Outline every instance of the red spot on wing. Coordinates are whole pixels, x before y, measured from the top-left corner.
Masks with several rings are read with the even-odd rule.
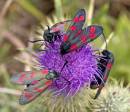
[[[44,91],[44,90],[48,88],[46,87],[39,88],[37,87],[33,89],[35,90],[35,91],[40,93]]]
[[[92,33],[90,33],[89,36],[92,40],[93,39],[96,37],[96,34]]]
[[[81,42],[84,43],[85,43],[87,39],[86,35],[82,35],[81,38]]]
[[[34,95],[29,92],[26,92],[26,90],[23,94],[29,101],[32,97]]]
[[[45,91],[48,87],[48,86],[52,84],[52,81],[50,80],[46,82],[45,81],[45,85],[47,85],[41,88],[37,88],[39,87],[34,88],[34,90],[41,93],[41,92]]]
[[[84,20],[84,16],[79,16],[81,17],[75,17],[73,20],[73,22],[79,22]]]
[[[51,84],[52,82],[52,80],[49,80],[45,82],[46,87],[47,86]]]
[[[46,69],[42,69],[44,70],[41,70],[41,73],[44,75],[46,75],[50,72]]]
[[[79,19],[79,21],[83,21],[84,20],[84,16],[80,16]]]
[[[65,34],[63,38],[63,40],[65,43],[68,39],[68,35]]]
[[[112,64],[110,63],[107,64],[107,69],[110,70],[112,66]]]
[[[97,28],[93,26],[91,27],[90,28],[90,33],[95,33],[96,29]]]
[[[31,79],[34,78],[35,74],[33,71],[32,74],[30,76]]]
[[[76,16],[73,20],[73,22],[78,22],[79,20],[78,16],[77,18]]]
[[[77,44],[72,44],[70,48],[70,50],[78,49],[77,48]]]
[[[19,82],[24,82],[22,81],[26,78],[26,74],[23,73],[19,79]]]
[[[107,80],[108,76],[106,74],[103,79],[105,82]]]
[[[81,32],[81,30],[78,30],[77,34],[79,35]]]
[[[34,80],[31,84],[35,85],[36,84],[40,81],[36,80]]]
[[[70,30],[75,31],[76,30],[76,26],[70,26]]]

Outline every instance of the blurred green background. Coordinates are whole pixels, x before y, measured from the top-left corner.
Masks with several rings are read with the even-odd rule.
[[[116,79],[119,81],[124,80],[126,84],[130,82],[130,25],[130,0],[74,0],[19,0],[0,0],[0,112],[17,112],[22,111],[22,106],[19,106],[18,102],[17,102],[19,94],[19,87],[11,83],[10,80],[11,75],[18,71],[22,71],[29,68],[25,63],[17,59],[21,53],[20,48],[32,47],[28,42],[29,39],[35,38],[33,34],[34,34],[37,27],[40,23],[48,24],[48,21],[53,20],[54,16],[60,19],[67,16],[72,17],[79,8],[85,8],[89,14],[91,20],[87,21],[90,23],[95,23],[99,24],[103,26],[106,37],[108,37],[113,31],[113,35],[108,45],[108,49],[112,51],[115,56],[115,63],[113,68],[111,72],[111,77]],[[27,61],[30,58],[24,54]]]

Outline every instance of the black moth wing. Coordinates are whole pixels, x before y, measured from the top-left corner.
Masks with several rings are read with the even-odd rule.
[[[77,12],[72,20],[72,21],[68,29],[67,30],[65,35],[64,36],[64,42],[67,41],[71,42],[73,38],[77,35],[81,33],[81,30],[85,22],[86,18],[86,14],[84,9],[79,9],[81,10],[77,10],[79,11]]]
[[[86,35],[87,40],[86,38],[87,42],[87,43],[92,41],[99,37],[99,36],[103,34],[103,27],[99,25],[91,25],[87,27],[83,30],[83,35]]]
[[[22,93],[22,95],[21,95],[19,100],[19,104],[23,105],[28,103],[32,101],[47,89],[49,85],[50,86],[52,83],[51,79],[50,81],[41,80],[39,81],[35,84],[34,85],[30,85],[25,89],[24,90]]]
[[[94,98],[95,99],[100,95],[101,91],[105,84],[107,80],[112,66],[114,62],[114,57],[113,53],[107,50],[103,50],[102,53],[102,58],[101,56],[98,62],[98,69],[100,70],[99,73],[100,71],[100,76],[103,80],[103,81],[98,77],[96,77],[97,83],[94,81],[93,80],[90,86],[93,90],[94,89],[98,88],[98,90]],[[98,86],[97,84],[98,82]]]

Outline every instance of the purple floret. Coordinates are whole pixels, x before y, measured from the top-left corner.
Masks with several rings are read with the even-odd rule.
[[[47,68],[51,70],[55,70],[58,73],[60,73],[60,77],[53,81],[52,88],[55,90],[56,94],[61,94],[69,96],[74,95],[83,87],[87,87],[89,86],[91,81],[94,80],[95,80],[95,74],[97,74],[96,70],[97,71],[98,70],[97,65],[97,60],[95,55],[94,54],[92,47],[88,44],[74,51],[68,53],[62,56],[60,53],[60,46],[62,42],[62,39],[58,39],[53,43],[47,45],[46,50],[47,51],[41,52],[40,52],[38,56],[38,60],[42,67],[43,67]],[[67,63],[65,66],[63,65],[67,62]],[[63,67],[64,66],[64,69]]]

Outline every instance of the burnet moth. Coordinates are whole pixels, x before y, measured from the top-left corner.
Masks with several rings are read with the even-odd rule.
[[[67,20],[65,21],[59,22],[50,27],[51,26],[47,26],[48,28],[44,30],[43,37],[43,39],[39,40],[29,41],[34,43],[36,42],[43,41],[50,43],[52,43],[61,37],[65,32],[69,26],[69,25],[71,21],[72,20]]]
[[[114,62],[114,56],[111,52],[107,50],[103,50],[101,53],[103,54],[101,55],[103,56],[99,57],[98,63],[97,66],[98,64],[98,69],[100,74],[99,74],[101,78],[99,78],[99,77],[95,75],[96,81],[91,81],[90,87],[91,89],[95,89],[98,88],[97,92],[94,98],[95,100],[99,95],[107,80],[112,66]],[[102,77],[102,81],[101,79]]]
[[[19,100],[19,104],[23,105],[31,102],[32,101],[42,93],[52,84],[53,80],[59,77],[59,74],[55,71],[44,69],[40,70],[34,71],[27,71],[16,74],[18,75],[13,75],[13,78],[12,76],[11,81],[17,84],[24,85],[26,85],[26,87],[22,93],[22,95],[21,95]]]
[[[48,29],[45,30],[43,36],[44,40],[50,43],[51,43],[58,39],[59,37],[60,39],[60,36],[64,34],[66,30],[70,23],[70,20],[68,20],[66,21],[60,22],[55,24],[51,27],[48,26]]]

